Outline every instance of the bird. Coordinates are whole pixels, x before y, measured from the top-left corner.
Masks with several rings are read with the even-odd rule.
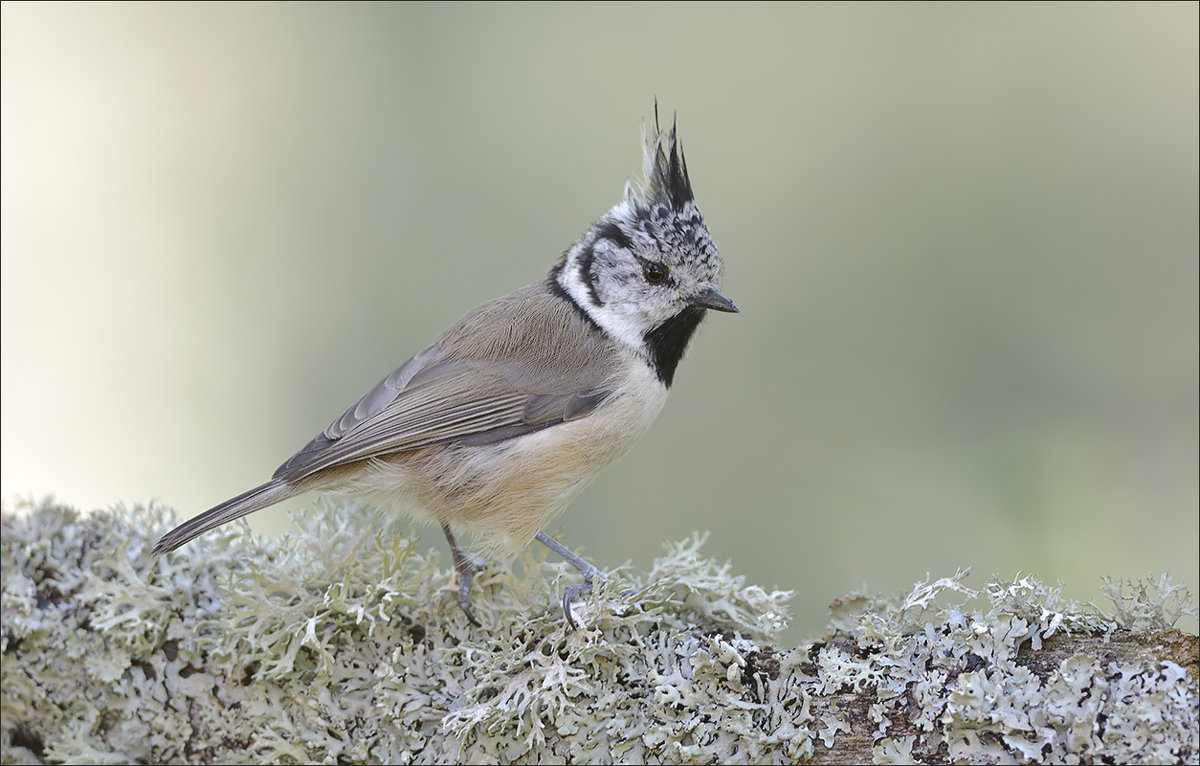
[[[219,526],[292,497],[314,490],[348,495],[441,527],[449,545],[458,582],[457,603],[469,621],[478,626],[470,594],[473,578],[487,563],[460,548],[454,531],[473,533],[491,549],[519,550],[537,539],[580,572],[584,582],[565,587],[561,603],[568,624],[577,627],[570,604],[590,591],[602,572],[543,531],[602,469],[627,452],[648,429],[663,408],[680,360],[708,311],[736,313],[740,309],[720,292],[723,264],[694,196],[675,117],[668,128],[661,127],[655,102],[652,127],[643,126],[643,180],[626,183],[621,200],[583,233],[541,280],[473,309],[376,385],[276,470],[269,481],[223,502],[170,530],[156,543],[152,554],[160,556]]]

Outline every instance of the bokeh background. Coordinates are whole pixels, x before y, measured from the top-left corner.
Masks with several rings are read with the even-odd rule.
[[[972,565],[976,586],[990,573],[1066,580],[1068,596],[1094,598],[1102,575],[1133,577],[1165,571],[1198,588],[1198,8],[1196,4],[537,4],[531,5],[29,4],[3,3],[2,502],[51,494],[84,509],[160,499],[188,516],[259,482],[368,388],[472,306],[537,279],[640,171],[640,127],[656,96],[666,116],[677,113],[697,196],[726,262],[725,291],[744,313],[711,317],[680,368],[671,402],[646,438],[562,516],[563,539],[602,567],[647,567],[664,542],[711,529],[707,550],[759,585],[796,589],[794,637],[820,633],[829,601],[858,587],[896,593],[918,579]],[[255,529],[276,532],[291,525],[285,508],[256,515]]]

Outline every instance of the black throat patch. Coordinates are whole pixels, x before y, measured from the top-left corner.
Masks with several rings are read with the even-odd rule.
[[[667,387],[671,386],[676,368],[683,355],[690,340],[705,314],[705,309],[689,306],[675,316],[647,332],[644,336],[644,342],[649,354],[651,363],[658,377]]]

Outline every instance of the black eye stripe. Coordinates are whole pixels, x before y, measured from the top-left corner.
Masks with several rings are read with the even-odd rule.
[[[633,249],[633,244],[629,237],[624,233],[616,223],[610,221],[602,224],[598,227],[597,235],[597,239],[605,239],[610,241],[620,248],[631,250]]]
[[[599,297],[596,285],[596,277],[593,273],[594,245],[590,245],[586,247],[579,260],[579,279],[586,285],[591,303],[597,307],[603,305],[603,301]]]

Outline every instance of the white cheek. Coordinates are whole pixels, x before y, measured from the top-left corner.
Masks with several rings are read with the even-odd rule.
[[[636,310],[632,313],[626,313],[618,309],[626,307],[619,305],[615,306],[607,304],[600,307],[588,306],[589,313],[598,324],[613,338],[640,354],[644,346],[644,336],[647,326],[646,319]]]
[[[642,353],[644,344],[643,337],[646,331],[652,326],[642,314],[638,307],[633,305],[616,303],[597,306],[592,303],[590,292],[579,276],[577,267],[572,259],[559,275],[559,283],[573,299],[610,337],[637,352]]]

